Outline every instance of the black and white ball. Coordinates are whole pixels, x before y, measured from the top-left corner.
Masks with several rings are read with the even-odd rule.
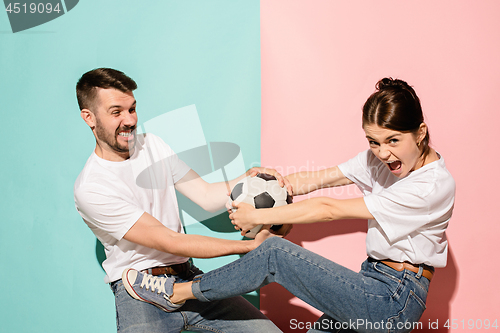
[[[233,201],[247,203],[258,209],[261,208],[269,208],[283,206],[292,202],[292,196],[289,195],[285,187],[281,187],[275,177],[268,174],[260,173],[253,177],[249,176],[243,179],[234,186],[229,199],[229,204],[231,205]],[[246,233],[244,237],[253,238],[259,232],[263,225],[258,225]],[[273,225],[270,229],[277,230],[282,226],[280,225]],[[233,207],[233,212],[236,210]]]

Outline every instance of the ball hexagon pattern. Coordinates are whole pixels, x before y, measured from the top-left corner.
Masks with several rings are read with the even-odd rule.
[[[268,208],[277,207],[292,203],[292,197],[287,192],[286,188],[280,187],[279,183],[275,177],[268,174],[260,173],[253,177],[249,176],[243,179],[234,186],[229,199],[229,205],[234,201],[247,203],[258,209],[263,208]],[[262,225],[259,225],[250,230],[244,237],[254,238],[255,236],[262,227]],[[282,225],[277,225],[272,227],[273,230],[278,230]]]

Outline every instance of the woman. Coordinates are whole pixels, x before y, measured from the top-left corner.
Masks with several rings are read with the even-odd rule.
[[[327,331],[337,332],[341,328],[362,332],[408,332],[413,329],[424,311],[428,288],[436,267],[445,267],[447,257],[447,242],[445,232],[453,210],[455,182],[446,168],[443,158],[429,145],[429,132],[424,120],[419,99],[412,87],[402,80],[384,78],[377,83],[377,90],[368,99],[363,108],[363,126],[370,148],[343,164],[321,171],[296,173],[286,177],[292,186],[294,195],[305,194],[320,188],[356,184],[365,195],[360,198],[341,200],[326,197],[317,197],[277,208],[257,210],[244,203],[236,204],[237,210],[229,215],[236,229],[242,229],[242,234],[259,224],[308,223],[345,219],[368,219],[366,246],[368,257],[357,273],[278,237],[267,239],[258,248],[232,263],[198,277],[192,283],[174,284],[172,280],[162,280],[169,290],[165,294],[170,295],[162,301],[148,297],[137,296],[165,309],[174,310],[188,299],[211,301],[245,293],[259,288],[272,282],[277,282],[301,299],[325,313],[310,332]],[[128,290],[133,293],[140,289],[134,282],[154,278],[126,271],[123,278],[131,281]]]

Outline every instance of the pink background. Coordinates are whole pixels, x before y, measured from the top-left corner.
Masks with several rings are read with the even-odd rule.
[[[443,326],[447,319],[454,319],[459,328],[453,331],[468,331],[468,320],[480,321],[500,319],[500,293],[498,289],[499,219],[494,210],[498,196],[498,138],[500,71],[500,2],[492,0],[486,1],[405,1],[261,0],[262,89],[262,165],[274,166],[286,174],[297,171],[323,168],[341,163],[368,147],[361,126],[361,107],[379,79],[386,76],[403,79],[414,86],[421,100],[431,136],[431,143],[443,156],[457,183],[455,211],[448,230],[450,249],[447,268],[438,269],[431,286],[426,311],[422,319],[424,331],[437,332],[446,330]],[[294,242],[357,271],[365,256],[366,221],[356,220],[297,226],[289,238]],[[290,319],[304,322],[316,320],[320,313],[303,303],[277,284],[262,288],[261,309],[286,332],[301,332],[290,328]],[[360,194],[354,187],[324,191],[318,194],[348,197]],[[428,324],[438,320],[439,329],[429,329]]]

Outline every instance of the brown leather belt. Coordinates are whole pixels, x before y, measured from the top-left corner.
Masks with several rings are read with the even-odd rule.
[[[177,264],[166,266],[155,267],[143,270],[141,271],[155,276],[160,275],[178,275],[183,273],[187,271],[191,268],[191,264],[189,260],[185,262],[180,264]]]
[[[385,264],[385,265],[394,269],[397,271],[402,271],[406,269],[415,273],[419,273],[419,268],[422,267],[423,269],[422,276],[426,278],[430,281],[432,278],[434,274],[434,269],[432,266],[424,265],[426,264],[415,265],[411,263],[407,262],[398,262],[390,260],[377,260],[370,258],[368,258],[372,261],[376,261]]]

